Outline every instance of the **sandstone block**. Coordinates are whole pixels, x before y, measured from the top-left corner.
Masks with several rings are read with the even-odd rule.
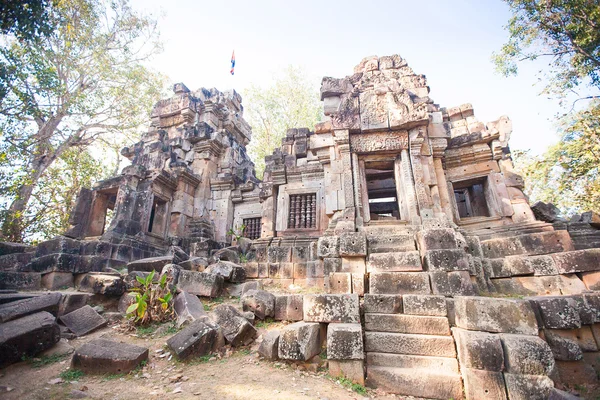
[[[548,296],[544,297],[535,297],[530,300],[539,313],[545,327],[552,329],[572,329],[581,327],[581,319],[579,314],[577,301],[572,298],[566,297],[553,297]]]
[[[339,235],[339,256],[365,256],[367,253],[367,248],[366,235],[362,232],[345,232]]]
[[[547,329],[544,333],[546,341],[550,347],[555,360],[568,361],[573,361],[583,359],[583,352],[576,340],[554,333]]]
[[[46,311],[42,311],[33,314],[27,315],[15,320],[13,320],[0,324],[0,368],[21,360],[23,356],[33,356],[55,345],[60,339],[60,330],[55,317]]]
[[[455,339],[460,364],[466,368],[473,369],[501,372],[504,368],[504,354],[499,335],[484,332],[470,331],[458,328],[451,328]]]
[[[97,329],[105,326],[108,322],[90,306],[87,305],[60,317],[60,321],[72,332],[77,336],[83,336]]]
[[[459,374],[459,366],[457,360],[453,358],[425,356],[398,354],[370,352],[366,354],[366,361],[368,366],[379,366],[397,368],[405,368],[436,371],[446,374]]]
[[[447,310],[446,301],[444,296],[426,295],[420,295],[408,294],[403,296],[404,314],[434,316],[447,316]]]
[[[183,270],[180,273],[179,279],[177,285],[178,289],[195,295],[207,297],[218,297],[223,289],[224,279],[222,276],[203,272],[195,272]]]
[[[467,400],[489,399],[506,400],[507,398],[503,374],[499,372],[465,368],[462,371],[462,375],[464,380],[465,396]]]
[[[326,277],[325,278],[325,282],[327,293],[336,294],[352,293],[352,273],[347,273],[342,272],[338,273],[333,273]]]
[[[136,260],[129,262],[127,265],[128,272],[136,271],[149,272],[153,270],[160,273],[165,265],[173,263],[173,256],[163,256],[161,257],[154,257]]]
[[[554,358],[550,347],[544,340],[537,336],[506,334],[501,334],[500,337],[504,351],[506,371],[511,374],[540,375],[550,375],[555,365]]]
[[[212,313],[213,319],[221,328],[224,336],[228,343],[235,347],[235,346],[246,345],[252,342],[257,337],[257,330],[244,317],[241,312],[232,306],[223,304],[221,304],[214,309]]]
[[[354,273],[356,274],[352,274],[352,293],[358,294],[359,296],[363,296],[365,292],[366,288],[367,276],[363,273]]]
[[[430,294],[431,290],[428,273],[422,272],[372,272],[370,275],[370,293],[375,294]]]
[[[504,373],[504,378],[508,396],[510,400],[547,400],[554,386],[554,384],[552,380],[546,376],[534,375],[525,375],[508,373]]]
[[[438,271],[434,271],[429,273],[431,280],[432,292],[437,295],[452,296],[471,296],[476,295],[475,287],[472,282],[468,271],[454,271],[450,272]]]
[[[360,323],[359,306],[359,299],[357,294],[338,294],[318,295],[314,295],[305,295],[303,301],[304,321],[311,322],[321,322],[330,323],[334,322],[345,323]]]
[[[263,282],[259,280],[252,280],[254,281],[249,281],[242,284],[241,289],[241,294],[242,296],[247,292],[251,290],[262,290],[263,288]]]
[[[495,333],[501,332],[510,333],[516,333],[534,335],[538,335],[538,327],[535,315],[531,306],[527,301],[519,300],[512,300],[496,298],[462,297],[456,297],[454,302],[455,306],[455,320],[458,327],[470,330],[477,330]]]
[[[75,351],[71,363],[71,367],[90,374],[125,374],[136,368],[141,362],[148,359],[148,348],[102,339],[96,339],[92,341],[84,344]]]
[[[200,299],[195,295],[183,291],[175,296],[174,305],[174,309],[177,315],[177,325],[180,327],[187,323],[199,320],[204,320],[208,318],[208,316]]]
[[[380,313],[391,314],[402,313],[403,307],[402,295],[397,295],[364,294],[364,309],[365,313]]]
[[[420,257],[418,251],[409,251],[405,252],[377,253],[369,254],[366,266],[368,272],[397,272],[418,271],[422,271],[422,267]]]
[[[365,348],[367,352],[374,352],[404,354],[443,357],[456,357],[456,352],[453,340],[451,336],[441,336],[413,334],[392,333],[384,332],[365,332]]]
[[[382,234],[380,235],[371,235],[367,236],[368,249],[371,254],[376,253],[396,252],[400,252],[416,250],[415,240],[413,234]]]
[[[220,275],[226,281],[234,283],[239,283],[243,282],[246,278],[246,273],[245,269],[241,266],[232,262],[226,261],[219,261],[216,263],[211,265],[207,268],[205,270],[206,273]]]
[[[585,363],[583,359],[578,361],[556,361],[556,367],[559,378],[559,382],[565,385],[587,385],[594,386],[598,384],[598,378],[596,372],[592,366]]]
[[[192,257],[187,260],[181,262],[177,265],[186,270],[198,272],[203,272],[208,265],[208,261],[206,257]],[[247,275],[250,277],[256,277],[258,276],[253,276]],[[257,264],[255,263],[246,263],[249,264]],[[252,268],[248,267],[247,271]]]
[[[342,259],[340,258],[324,258],[323,263],[324,275],[326,276],[332,273],[338,272],[342,272]]]
[[[43,288],[50,290],[57,290],[74,286],[74,281],[73,274],[69,272],[50,272],[50,273],[42,275],[41,280],[41,284]]]
[[[263,335],[263,339],[258,349],[258,354],[262,357],[270,361],[274,361],[279,359],[278,350],[280,334],[280,330],[271,330]]]
[[[554,261],[559,274],[575,273],[580,272],[598,271],[600,268],[600,249],[584,249],[586,250],[568,251],[551,255]]]
[[[344,377],[352,382],[356,384],[363,385],[365,384],[364,373],[364,364],[363,360],[329,360],[328,363],[329,375],[335,377]]]
[[[456,374],[450,374],[436,373],[435,371],[421,370],[416,371],[409,368],[397,368],[381,367],[369,367],[367,370],[367,385],[370,387],[380,388],[389,393],[423,398],[438,399],[463,399],[463,390],[460,375]]]
[[[3,290],[17,289],[20,290],[39,290],[41,287],[41,275],[37,273],[17,272],[11,271],[0,271],[0,289]]]
[[[244,311],[250,311],[254,313],[256,317],[263,320],[267,317],[274,317],[275,313],[275,296],[267,291],[261,290],[250,290],[243,295],[241,299]]]
[[[339,247],[340,249],[339,240],[339,236],[324,236],[319,238],[317,246],[317,253],[318,257],[323,258],[335,258],[339,257]]]
[[[563,391],[556,388],[553,388],[548,399],[549,400],[578,400],[581,398],[578,396],[576,396],[568,392]]]
[[[410,315],[398,314],[365,314],[365,328],[367,331],[388,332],[433,335],[450,335],[450,329],[447,317]]]
[[[444,228],[442,229],[430,229],[418,231],[416,235],[417,243],[421,254],[425,254],[429,250],[452,249],[457,249],[457,243],[454,229],[448,228]]]
[[[55,316],[58,314],[60,302],[63,296],[59,293],[52,293],[45,295],[37,296],[0,305],[0,322],[3,323],[29,315],[45,311]]]
[[[67,314],[88,304],[93,295],[88,293],[72,292],[63,292],[61,301],[59,305],[59,309],[57,317]]]
[[[287,321],[301,321],[303,318],[303,295],[276,295],[275,298],[275,304],[274,317],[276,320]]]
[[[121,276],[97,273],[87,273],[79,283],[78,290],[102,295],[118,297],[124,293],[126,289],[126,285]]]
[[[562,282],[559,276],[526,276],[528,277],[505,278],[491,280],[495,288],[496,292],[509,295],[533,296],[542,295],[560,295],[561,293]]]
[[[330,360],[362,360],[364,357],[362,328],[360,323],[352,324],[332,323],[327,326],[327,358]]]
[[[550,335],[559,336],[571,340],[577,344],[584,352],[593,352],[600,351],[596,342],[590,326],[583,326],[577,329],[563,330],[548,329],[544,331],[547,340],[549,333]]]
[[[168,347],[174,352],[178,359],[182,360],[192,356],[197,357],[209,354],[213,349],[219,333],[217,327],[213,322],[206,320],[193,320],[183,329],[167,340]]]
[[[306,361],[317,355],[321,352],[321,348],[320,327],[318,323],[305,322],[301,321],[288,325],[282,329],[279,340],[278,353],[280,359],[302,361]]]
[[[341,257],[342,263],[341,272],[356,273],[360,273],[364,274],[366,270],[365,261],[364,257]]]

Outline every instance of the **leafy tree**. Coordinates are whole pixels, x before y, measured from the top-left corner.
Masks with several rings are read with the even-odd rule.
[[[546,86],[542,93],[558,96],[561,105],[567,96],[576,95],[575,101],[559,120],[560,141],[548,149],[540,158],[524,153],[516,154],[516,163],[525,177],[529,193],[533,199],[554,203],[565,212],[577,212],[589,209],[600,211],[600,184],[598,161],[600,157],[600,56],[600,2],[593,0],[505,0],[513,14],[506,28],[510,37],[499,53],[494,54],[493,59],[499,71],[507,76],[518,73],[518,62],[547,59],[549,68],[546,72]],[[577,101],[585,101],[579,111],[574,111]],[[582,88],[585,94],[577,93]]]
[[[277,76],[272,85],[266,88],[259,87],[254,85],[244,92],[245,116],[252,127],[253,135],[248,150],[256,166],[257,176],[262,177],[265,166],[264,160],[265,156],[272,154],[275,148],[281,146],[281,141],[285,135],[287,130],[291,128],[306,127],[313,129],[315,123],[319,122],[322,117],[322,107],[317,88],[303,70],[295,67],[289,66],[281,75]]]
[[[11,34],[23,40],[33,40],[36,38],[50,34],[52,30],[49,20],[50,1],[46,0],[27,0],[15,1],[5,0],[0,3],[0,32],[4,34]]]
[[[28,205],[33,194],[47,170],[69,150],[82,155],[88,147],[102,138],[119,137],[135,130],[146,121],[150,108],[159,97],[165,78],[145,68],[143,63],[160,50],[156,22],[152,17],[137,13],[129,5],[128,0],[71,0],[57,2],[48,9],[48,20],[53,29],[49,35],[33,41],[26,41],[11,37],[0,48],[0,95],[0,158],[8,161],[0,172],[9,182],[4,184],[0,196],[10,199],[10,204],[3,214],[2,232],[5,240],[22,241]]]

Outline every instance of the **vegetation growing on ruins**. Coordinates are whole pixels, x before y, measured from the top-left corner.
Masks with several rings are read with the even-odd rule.
[[[134,302],[128,308],[126,313],[130,316],[132,323],[136,325],[149,325],[153,323],[158,323],[171,320],[174,316],[173,301],[173,295],[169,287],[170,279],[166,273],[161,276],[158,282],[152,282],[156,271],[152,271],[149,275],[144,278],[137,276],[136,278],[141,287],[132,289],[131,295],[135,296]]]
[[[316,123],[322,119],[322,107],[316,86],[302,69],[290,66],[285,71],[274,79],[273,84],[266,88],[253,85],[243,93],[244,101],[246,105],[245,117],[252,127],[252,140],[248,147],[248,151],[256,166],[256,176],[262,178],[265,166],[264,157],[270,155],[279,146],[288,129],[292,128],[305,127],[312,129]]]
[[[117,149],[145,122],[150,108],[160,96],[164,78],[146,68],[143,63],[160,50],[156,20],[150,16],[139,14],[130,7],[128,0],[120,0],[109,3],[98,0],[76,0],[37,4],[30,12],[43,15],[38,26],[17,25],[17,29],[6,29],[5,24],[10,24],[10,18],[25,19],[21,14],[3,15],[2,28],[8,35],[0,48],[0,178],[0,198],[2,202],[2,229],[4,240],[21,241],[35,234],[44,238],[61,230],[66,220],[50,217],[73,206],[73,193],[88,183],[84,177],[97,176],[99,164],[85,166],[92,144]],[[73,165],[85,167],[80,169],[73,173]],[[51,219],[54,226],[42,228]],[[52,29],[44,29],[46,23]]]
[[[543,91],[544,95],[555,96],[565,108],[565,113],[560,117],[559,124],[560,141],[540,156],[532,156],[525,152],[517,156],[517,165],[526,180],[528,193],[533,199],[554,203],[565,212],[576,212],[584,210],[600,211],[600,173],[598,161],[600,153],[600,4],[594,1],[580,0],[505,0],[513,14],[507,25],[509,36],[508,42],[493,57],[499,71],[508,76],[518,73],[518,62],[541,59],[549,61],[545,79],[547,83]],[[569,97],[576,97],[570,103],[565,100]]]

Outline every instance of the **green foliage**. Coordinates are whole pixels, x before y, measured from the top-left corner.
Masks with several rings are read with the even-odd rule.
[[[230,235],[235,238],[236,241],[243,237],[244,232],[246,228],[246,225],[242,224],[239,228],[233,229],[235,228],[231,228],[227,233],[229,235]]]
[[[49,35],[52,31],[52,27],[49,22],[49,11],[51,6],[51,2],[46,0],[22,0],[18,1],[3,1],[0,7],[0,33],[8,35],[13,35],[19,39],[25,41],[30,41],[40,37]]]
[[[47,179],[46,185],[56,181],[56,174],[70,175],[68,165],[85,164],[86,150],[95,145],[112,152],[131,137],[146,120],[151,107],[160,96],[164,83],[164,77],[145,68],[142,64],[160,50],[155,20],[132,10],[127,0],[72,0],[54,2],[52,7],[46,7],[48,22],[53,29],[48,35],[28,41],[9,36],[0,45],[0,166],[2,186],[0,194],[2,213],[2,231],[5,240],[20,241],[28,238],[29,221],[44,213],[46,206],[43,200],[53,191],[46,187],[40,187],[42,179]],[[102,178],[99,168],[96,164],[90,171],[80,173],[92,180]],[[41,198],[33,210],[29,203],[36,193]],[[67,191],[77,193],[77,182],[66,182],[74,186]],[[50,175],[48,169],[55,165],[59,170]],[[64,221],[54,221],[54,226],[61,226]]]
[[[84,376],[84,372],[80,370],[74,369],[69,369],[60,373],[59,377],[65,381],[76,381],[80,379]]]
[[[313,82],[301,69],[290,66],[283,73],[275,78],[271,86],[264,88],[253,85],[243,93],[245,107],[245,117],[253,128],[253,134],[248,151],[256,166],[257,177],[262,177],[265,168],[264,157],[271,154],[279,146],[288,129],[306,127],[312,130],[315,124],[322,119],[322,106],[320,102],[317,80]]]
[[[549,58],[550,78],[546,91],[562,94],[588,80],[594,88],[600,88],[600,3],[596,1],[583,0],[505,0],[513,14],[506,28],[509,34],[509,41],[505,43],[500,52],[493,55],[493,59],[499,71],[505,75],[517,74],[519,61]]]
[[[529,195],[532,201],[541,201],[554,203],[565,215],[590,210],[600,212],[600,145],[600,101],[592,104],[587,109],[569,116],[561,122],[561,139],[557,144],[552,146],[541,156],[532,156],[525,152],[513,152],[517,172],[522,174],[526,182],[525,192]]]
[[[137,276],[136,279],[141,287],[132,289],[130,295],[135,296],[135,300],[127,309],[126,313],[135,325],[145,326],[170,320],[174,317],[173,302],[173,295],[169,287],[171,279],[166,273],[161,276],[157,282],[153,282],[155,272],[154,270],[144,278]]]
[[[345,377],[341,376],[340,376],[336,378],[333,378],[343,386],[350,389],[358,394],[365,396],[367,393],[367,391],[365,387],[359,384],[353,382]]]
[[[33,368],[41,368],[47,365],[53,364],[57,362],[61,361],[69,357],[69,354],[51,354],[53,355],[43,356],[33,359],[29,359],[26,361],[30,362]]]

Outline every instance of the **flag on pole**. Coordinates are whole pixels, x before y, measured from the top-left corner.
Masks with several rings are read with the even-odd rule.
[[[235,59],[235,54],[233,50],[231,60],[231,69],[230,71],[231,75],[234,75]]]

